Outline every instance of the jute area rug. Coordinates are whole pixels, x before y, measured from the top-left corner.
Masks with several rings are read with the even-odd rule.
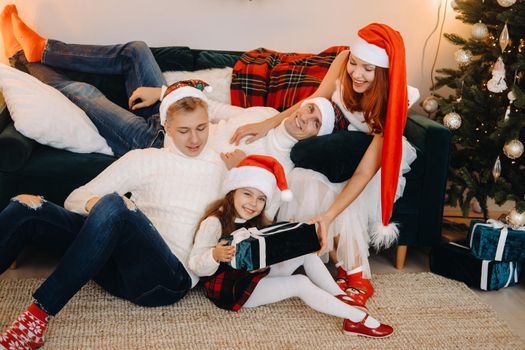
[[[244,309],[237,313],[224,311],[217,308],[203,296],[200,289],[191,291],[181,302],[172,306],[157,308],[141,308],[111,296],[93,283],[86,285],[52,322],[48,331],[46,349],[273,349],[524,349],[525,345],[514,335],[506,324],[498,319],[494,311],[463,284],[429,273],[406,274],[387,274],[373,276],[377,294],[369,301],[370,313],[379,319],[394,326],[396,332],[386,340],[343,335],[341,331],[342,323],[340,319],[316,312],[296,299],[254,309]],[[0,329],[4,330],[30,302],[30,295],[42,280],[36,279],[0,280]]]

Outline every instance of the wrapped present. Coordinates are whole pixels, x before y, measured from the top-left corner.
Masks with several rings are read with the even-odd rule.
[[[260,229],[254,228],[242,228],[235,231],[226,239],[232,244],[236,246],[236,252],[235,256],[228,264],[234,268],[251,271],[263,268],[267,266],[320,250],[320,246],[316,232],[315,225],[303,223],[290,223],[286,222],[272,225]]]
[[[514,229],[500,221],[490,219],[486,222],[479,220],[472,220],[470,225],[469,234],[467,238],[468,242],[473,254],[476,258],[484,260],[503,261],[509,262],[512,261],[523,261],[525,258],[525,227]]]
[[[468,246],[466,240],[458,243],[452,242],[442,244],[432,249],[430,256],[430,270],[434,273],[441,275],[445,277],[461,281],[470,286],[486,290],[495,290],[517,284],[521,269],[521,262],[503,262],[484,260],[475,257]]]

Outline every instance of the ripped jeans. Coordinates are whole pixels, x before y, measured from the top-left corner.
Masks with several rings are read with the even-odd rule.
[[[25,245],[35,245],[44,249],[58,250],[63,256],[53,273],[46,279],[33,295],[36,302],[51,315],[57,314],[67,303],[91,278],[110,293],[142,306],[159,306],[175,303],[183,297],[191,287],[191,279],[184,266],[172,252],[146,216],[138,209],[129,209],[118,194],[110,194],[101,198],[92,209],[88,217],[74,213],[43,199],[30,205],[23,203],[15,197],[0,214],[0,273],[5,272]]]

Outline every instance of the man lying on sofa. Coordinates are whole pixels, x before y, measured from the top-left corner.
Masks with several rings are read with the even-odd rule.
[[[83,109],[111,148],[115,156],[120,157],[131,149],[154,147],[159,148],[164,145],[165,133],[159,119],[159,108],[162,97],[166,95],[166,81],[148,46],[142,42],[132,42],[121,45],[108,45],[104,46],[67,44],[51,39],[42,38],[18,18],[14,16],[12,46],[6,48],[7,55],[15,62],[25,66],[30,74],[60,91],[78,106]],[[286,133],[279,132],[267,138],[266,146],[256,144],[246,148],[251,155],[256,152],[275,156],[291,166],[289,152],[296,141],[317,135],[320,130],[323,134],[331,132],[327,128],[333,124],[333,112],[329,102],[325,101],[307,104],[285,124]],[[52,67],[90,73],[117,74],[124,76],[126,89],[129,99],[129,110],[123,108],[108,99],[94,86],[83,82],[72,81],[64,74],[57,71]],[[268,109],[246,110],[244,120],[241,116],[230,125],[221,124],[217,126],[218,137],[212,138],[219,151],[227,151],[225,141],[230,135],[225,134],[229,130],[233,131],[240,125],[265,119],[270,116]],[[222,119],[233,113],[239,114],[244,109],[226,105],[219,108],[222,112]],[[328,122],[322,123],[322,114],[325,110],[331,115]],[[283,146],[276,146],[276,138],[280,138],[277,142],[287,142],[282,153]],[[213,106],[210,106],[210,114],[213,119]],[[281,147],[281,152],[275,152],[277,148]],[[272,110],[272,115],[279,112]]]

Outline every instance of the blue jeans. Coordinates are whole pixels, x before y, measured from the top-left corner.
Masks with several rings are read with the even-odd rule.
[[[0,214],[0,273],[6,270],[14,260],[24,246],[33,245],[62,252],[63,256],[55,270],[37,290],[33,295],[36,301],[40,305],[51,315],[57,314],[64,306],[89,280],[93,279],[111,294],[143,306],[159,306],[175,303],[183,297],[191,287],[191,279],[183,265],[173,253],[145,215],[138,209],[130,210],[118,194],[110,194],[101,198],[93,208],[87,218],[44,200],[41,206],[35,209],[14,199],[10,203]]]
[[[149,107],[132,112],[119,106],[108,99],[95,86],[82,82],[73,81],[64,74],[52,67],[90,73],[120,75],[124,76],[127,95],[129,97],[135,89],[142,86],[151,87],[159,87],[166,83],[161,71],[148,46],[143,42],[132,42],[121,45],[109,45],[105,46],[66,44],[59,41],[49,39],[44,50],[41,63],[26,63],[23,53],[15,55],[14,59],[20,64],[25,65],[30,74],[61,92],[84,111],[96,126],[99,132],[106,140],[116,156],[120,157],[130,150],[140,148],[155,147],[159,148],[163,145],[164,133],[158,117],[159,103]]]

